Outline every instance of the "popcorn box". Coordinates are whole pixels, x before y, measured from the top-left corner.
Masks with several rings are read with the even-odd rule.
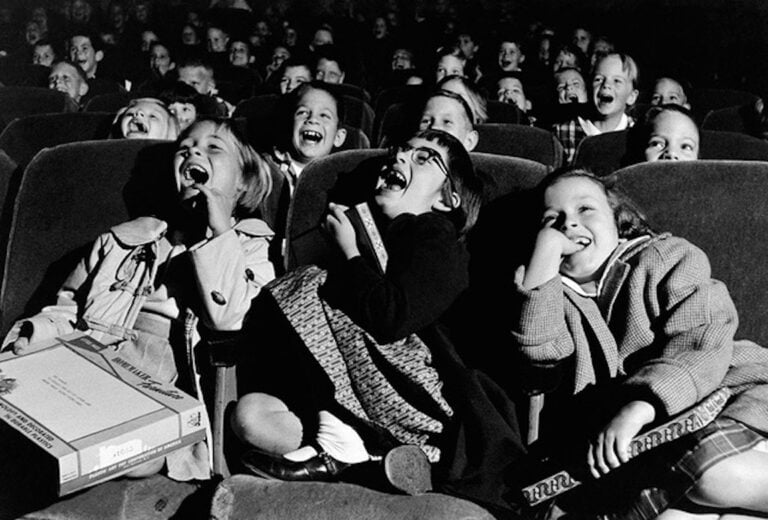
[[[55,484],[58,495],[62,496],[119,476],[143,463],[185,446],[206,439],[206,418],[204,404],[170,384],[157,381],[127,360],[118,352],[83,334],[76,333],[35,346],[34,351],[18,356],[8,353],[0,355],[0,419],[37,447],[36,452],[42,451],[46,463],[28,471],[47,471],[52,465],[58,478]],[[14,446],[3,446],[4,451]]]

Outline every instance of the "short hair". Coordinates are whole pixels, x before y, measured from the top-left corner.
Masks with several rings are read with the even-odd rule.
[[[62,60],[58,60],[53,62],[50,68],[51,72],[57,66],[61,64],[65,64],[70,66],[74,69],[81,80],[87,83],[88,81],[87,75],[80,65],[68,59],[64,59]]]
[[[558,54],[565,52],[574,55],[576,59],[576,66],[582,74],[583,76],[589,73],[588,59],[584,52],[577,46],[571,42],[561,42],[556,47],[554,52],[551,56],[553,64]],[[553,72],[558,72],[566,67],[556,70]],[[566,68],[572,68],[571,66]]]
[[[314,71],[322,58],[328,61],[335,61],[343,74],[347,69],[347,60],[345,55],[342,51],[341,48],[334,44],[327,44],[318,47],[315,51],[315,59],[311,70]]]
[[[169,122],[169,130],[173,130],[173,136],[165,137],[168,139],[172,139],[179,134],[180,127],[177,119],[170,111],[167,104],[164,101],[157,97],[144,96],[146,97],[139,97],[129,100],[127,104],[117,112],[113,121],[112,122],[113,127],[111,133],[112,137],[117,136],[122,137],[122,131],[120,127],[122,119],[126,112],[131,108],[141,102],[150,102],[155,104],[163,110]]]
[[[50,46],[54,54],[54,59],[60,55],[60,49],[58,45],[58,42],[54,42],[54,41],[48,38],[42,38],[36,42],[33,46],[33,48],[41,47]]]
[[[670,103],[650,107],[639,122],[630,129],[627,136],[627,147],[628,151],[627,158],[627,163],[636,163],[645,161],[644,152],[648,144],[653,128],[654,123],[658,116],[665,112],[674,112],[679,113],[687,117],[699,132],[699,126],[692,111],[681,105]]]
[[[310,90],[320,90],[325,92],[334,100],[337,109],[338,123],[340,128],[345,119],[345,107],[342,99],[336,93],[333,88],[326,83],[321,81],[313,80],[302,84],[287,95],[287,105],[289,113],[292,114],[301,99],[306,92]]]
[[[689,78],[678,72],[663,71],[657,75],[654,81],[654,87],[660,80],[665,79],[672,80],[680,85],[686,98],[688,98],[688,102],[690,102],[690,98],[693,91],[693,84]]]
[[[202,67],[212,75],[214,75],[214,67],[211,61],[203,55],[199,53],[195,53],[184,56],[177,64],[177,69]]]
[[[541,181],[536,189],[541,211],[542,209],[544,191],[564,179],[573,178],[585,179],[600,187],[607,199],[610,208],[612,209],[619,237],[625,239],[631,239],[646,235],[656,235],[642,210],[624,193],[617,187],[617,177],[614,175],[599,177],[584,168],[562,168],[552,172]]]
[[[425,129],[404,140],[403,144],[413,138],[418,138],[435,142],[447,150],[448,160],[446,164],[450,181],[443,184],[443,196],[450,200],[452,186],[462,202],[450,211],[448,215],[456,228],[461,239],[465,240],[468,232],[472,229],[478,218],[482,201],[483,185],[480,175],[474,167],[469,153],[461,142],[451,134],[437,129]]]
[[[195,106],[198,117],[204,116],[217,117],[220,112],[218,104],[214,98],[208,95],[199,94],[195,88],[181,81],[176,81],[164,87],[157,96],[162,101],[169,107],[174,103],[191,104]]]
[[[448,76],[438,84],[438,88],[430,94],[426,101],[435,97],[446,97],[455,100],[461,104],[472,127],[483,122],[480,115],[472,108],[472,102],[469,96],[466,97],[457,93],[440,87],[449,79],[462,79],[458,76]],[[484,115],[487,115],[485,103],[481,96],[477,98],[479,104],[478,107],[482,110]]]
[[[89,30],[77,30],[77,27],[75,30],[71,31],[68,35],[66,39],[67,52],[71,46],[72,39],[79,36],[83,37],[88,38],[92,46],[96,52],[103,51],[104,45],[102,40],[97,33]]]
[[[631,82],[634,89],[638,89],[639,73],[637,65],[634,59],[626,53],[620,52],[611,52],[601,56],[597,61],[596,60],[592,75],[594,76],[594,72],[599,64],[606,59],[613,56],[618,57],[622,65],[622,69],[627,75]]]
[[[242,170],[242,174],[246,189],[242,191],[235,205],[234,214],[236,221],[253,216],[260,205],[268,196],[272,188],[272,179],[268,167],[264,161],[248,142],[247,138],[233,119],[204,116],[197,119],[178,136],[177,145],[183,141],[193,130],[196,126],[206,123],[213,123],[217,129],[223,129],[232,137],[238,156],[238,163]]]

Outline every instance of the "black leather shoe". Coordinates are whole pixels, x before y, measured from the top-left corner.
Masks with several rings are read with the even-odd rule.
[[[306,461],[296,462],[279,455],[273,455],[254,448],[245,452],[240,460],[248,471],[258,476],[280,480],[291,481],[336,481],[340,473],[354,464],[341,462],[323,451]]]

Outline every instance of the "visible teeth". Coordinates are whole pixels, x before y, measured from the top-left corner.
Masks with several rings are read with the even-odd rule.
[[[591,240],[588,238],[584,237],[580,237],[575,240],[576,243],[585,247],[589,246],[591,244]]]
[[[303,139],[313,141],[319,142],[322,138],[322,135],[318,132],[309,130],[301,131],[301,135]]]
[[[204,184],[208,179],[208,173],[202,168],[196,165],[189,165],[185,170],[185,174],[192,178],[192,180],[199,184]]]
[[[407,185],[407,180],[405,176],[400,172],[394,169],[390,170],[382,173],[381,178],[384,184],[388,188],[395,188],[404,189]]]

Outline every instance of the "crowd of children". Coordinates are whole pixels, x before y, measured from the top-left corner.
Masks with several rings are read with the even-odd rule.
[[[487,33],[459,20],[445,1],[406,20],[398,1],[369,19],[354,11],[323,19],[292,15],[272,5],[259,13],[251,2],[216,2],[199,9],[147,0],[74,0],[55,7],[18,8],[24,31],[0,42],[0,82],[13,70],[29,68],[28,85],[59,90],[81,111],[100,94],[125,94],[126,102],[116,113],[110,138],[175,141],[174,196],[161,211],[118,225],[99,237],[48,307],[17,322],[2,344],[21,355],[39,341],[79,329],[124,352],[146,371],[205,399],[196,381],[194,360],[184,358],[201,340],[223,332],[239,353],[240,399],[228,424],[242,445],[241,470],[283,480],[336,480],[401,456],[404,468],[427,468],[411,482],[388,469],[391,485],[407,493],[434,489],[474,500],[502,518],[525,514],[520,485],[537,471],[518,430],[516,381],[499,381],[467,365],[447,325],[470,282],[468,240],[482,205],[483,175],[472,166],[471,154],[500,103],[519,115],[516,123],[546,129],[563,145],[565,167],[548,176],[531,195],[536,207],[524,222],[509,224],[509,235],[524,243],[530,225],[537,230],[520,248],[528,257],[499,275],[509,297],[504,306],[506,343],[497,346],[523,367],[557,374],[542,414],[538,450],[575,460],[592,477],[582,489],[557,502],[548,514],[632,516],[639,519],[683,520],[730,515],[764,517],[768,512],[768,351],[753,343],[733,340],[738,316],[725,286],[711,277],[706,255],[686,240],[652,230],[641,212],[606,180],[570,165],[585,137],[625,130],[632,161],[695,160],[700,156],[699,121],[692,107],[693,85],[682,75],[661,72],[641,83],[642,67],[616,39],[575,23],[560,32],[540,21],[527,27],[498,22]],[[404,103],[406,124],[371,144],[391,148],[377,165],[375,186],[365,195],[390,257],[381,271],[362,256],[346,200],[331,202],[321,226],[345,261],[338,270],[310,266],[286,272],[286,224],[297,183],[307,166],[339,149],[348,138],[347,98],[353,92],[372,104],[384,92],[410,88],[421,93],[417,103]],[[631,460],[628,443],[641,431],[696,404],[720,386],[733,387],[735,396],[713,424],[650,459]],[[141,469],[147,474],[164,468],[173,479],[205,479],[211,475],[205,445],[174,453]],[[252,134],[233,117],[239,104],[262,95],[277,98],[273,118]]]

